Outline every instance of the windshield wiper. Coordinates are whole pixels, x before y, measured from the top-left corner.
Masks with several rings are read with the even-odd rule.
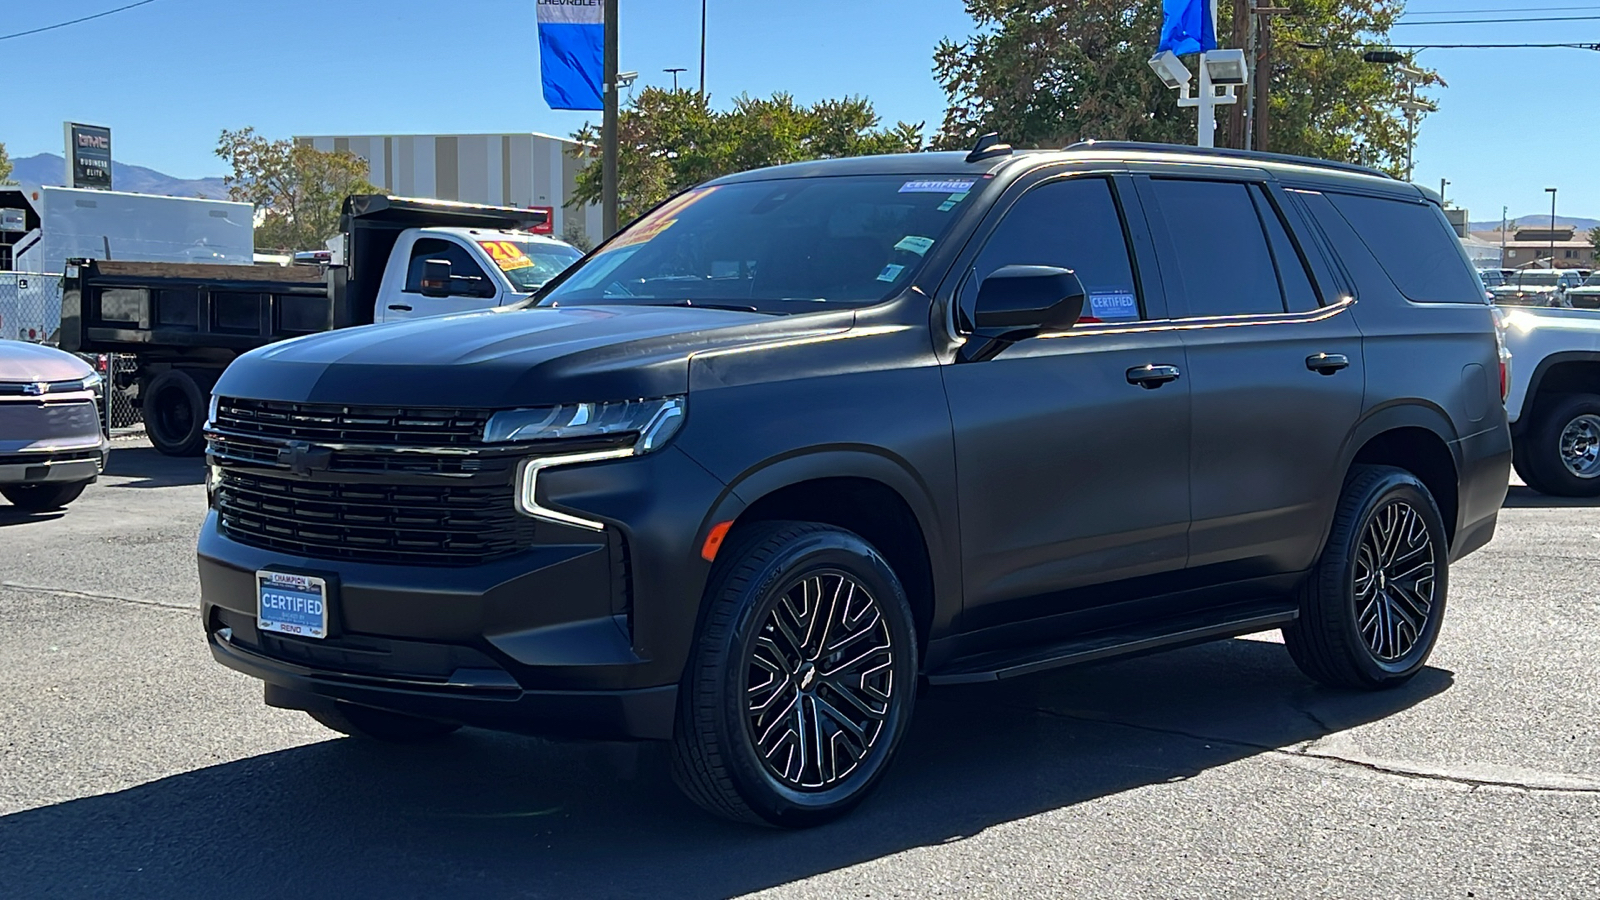
[[[746,304],[720,303],[683,299],[683,300],[663,302],[647,302],[639,305],[702,308],[747,312],[761,312],[757,307]]]

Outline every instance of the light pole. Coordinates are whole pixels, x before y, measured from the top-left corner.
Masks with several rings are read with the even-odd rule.
[[[1249,72],[1243,49],[1209,50],[1200,54],[1199,96],[1191,95],[1190,80],[1194,76],[1173,51],[1162,51],[1147,62],[1166,87],[1180,91],[1177,103],[1180,108],[1198,107],[1197,146],[1207,148],[1215,147],[1216,106],[1234,104],[1238,99],[1233,89],[1248,84]],[[1224,87],[1224,93],[1218,96],[1216,87]]]
[[[602,176],[603,183],[602,209],[604,238],[608,239],[618,231],[618,162],[619,144],[618,121],[619,110],[618,87],[618,59],[619,55],[618,28],[618,0],[605,0],[604,16],[603,77],[604,94],[603,99],[602,150],[603,161]]]
[[[1551,210],[1549,244],[1550,244],[1550,266],[1553,271],[1557,267],[1556,262],[1555,238],[1557,189],[1553,187],[1544,189],[1551,195]]]
[[[706,48],[707,26],[707,0],[702,0],[701,34],[700,53],[699,91],[702,103],[705,103],[706,82]]]
[[[1444,178],[1441,178],[1440,196],[1441,202],[1441,206],[1445,205],[1445,192],[1446,188],[1451,182]]]
[[[679,74],[688,70],[683,67],[677,67],[673,68],[667,68],[662,71],[672,74],[673,80],[673,90],[675,94],[679,90],[678,79]]]

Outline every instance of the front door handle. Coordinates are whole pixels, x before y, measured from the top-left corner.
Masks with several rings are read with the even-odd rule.
[[[1130,384],[1138,385],[1146,389],[1155,389],[1167,383],[1178,380],[1181,376],[1181,372],[1178,367],[1166,364],[1151,364],[1128,369],[1125,376]]]
[[[403,311],[412,311],[413,307],[409,305],[398,304],[388,305],[388,310]]]
[[[1318,353],[1307,357],[1305,363],[1308,369],[1324,375],[1331,375],[1340,370],[1347,368],[1350,364],[1348,357],[1343,354]]]

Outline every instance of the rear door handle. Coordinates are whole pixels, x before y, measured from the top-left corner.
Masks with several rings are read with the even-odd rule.
[[[1178,380],[1181,376],[1181,372],[1178,367],[1166,364],[1150,364],[1128,369],[1126,373],[1127,381],[1131,384],[1137,385],[1147,389],[1155,389],[1167,383]]]
[[[1307,357],[1305,363],[1308,369],[1324,375],[1331,375],[1340,370],[1347,368],[1350,364],[1348,357],[1343,354],[1318,353]]]
[[[409,305],[394,304],[388,306],[388,310],[403,311],[412,311],[413,307]]]

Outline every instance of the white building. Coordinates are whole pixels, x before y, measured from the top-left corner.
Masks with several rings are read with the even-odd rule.
[[[595,245],[602,239],[603,218],[598,204],[567,208],[564,204],[576,189],[576,177],[585,164],[572,156],[575,141],[537,133],[510,134],[297,136],[295,140],[325,151],[348,150],[365,159],[369,166],[369,181],[394,195],[520,207],[553,207],[554,235],[560,237],[573,227]]]

